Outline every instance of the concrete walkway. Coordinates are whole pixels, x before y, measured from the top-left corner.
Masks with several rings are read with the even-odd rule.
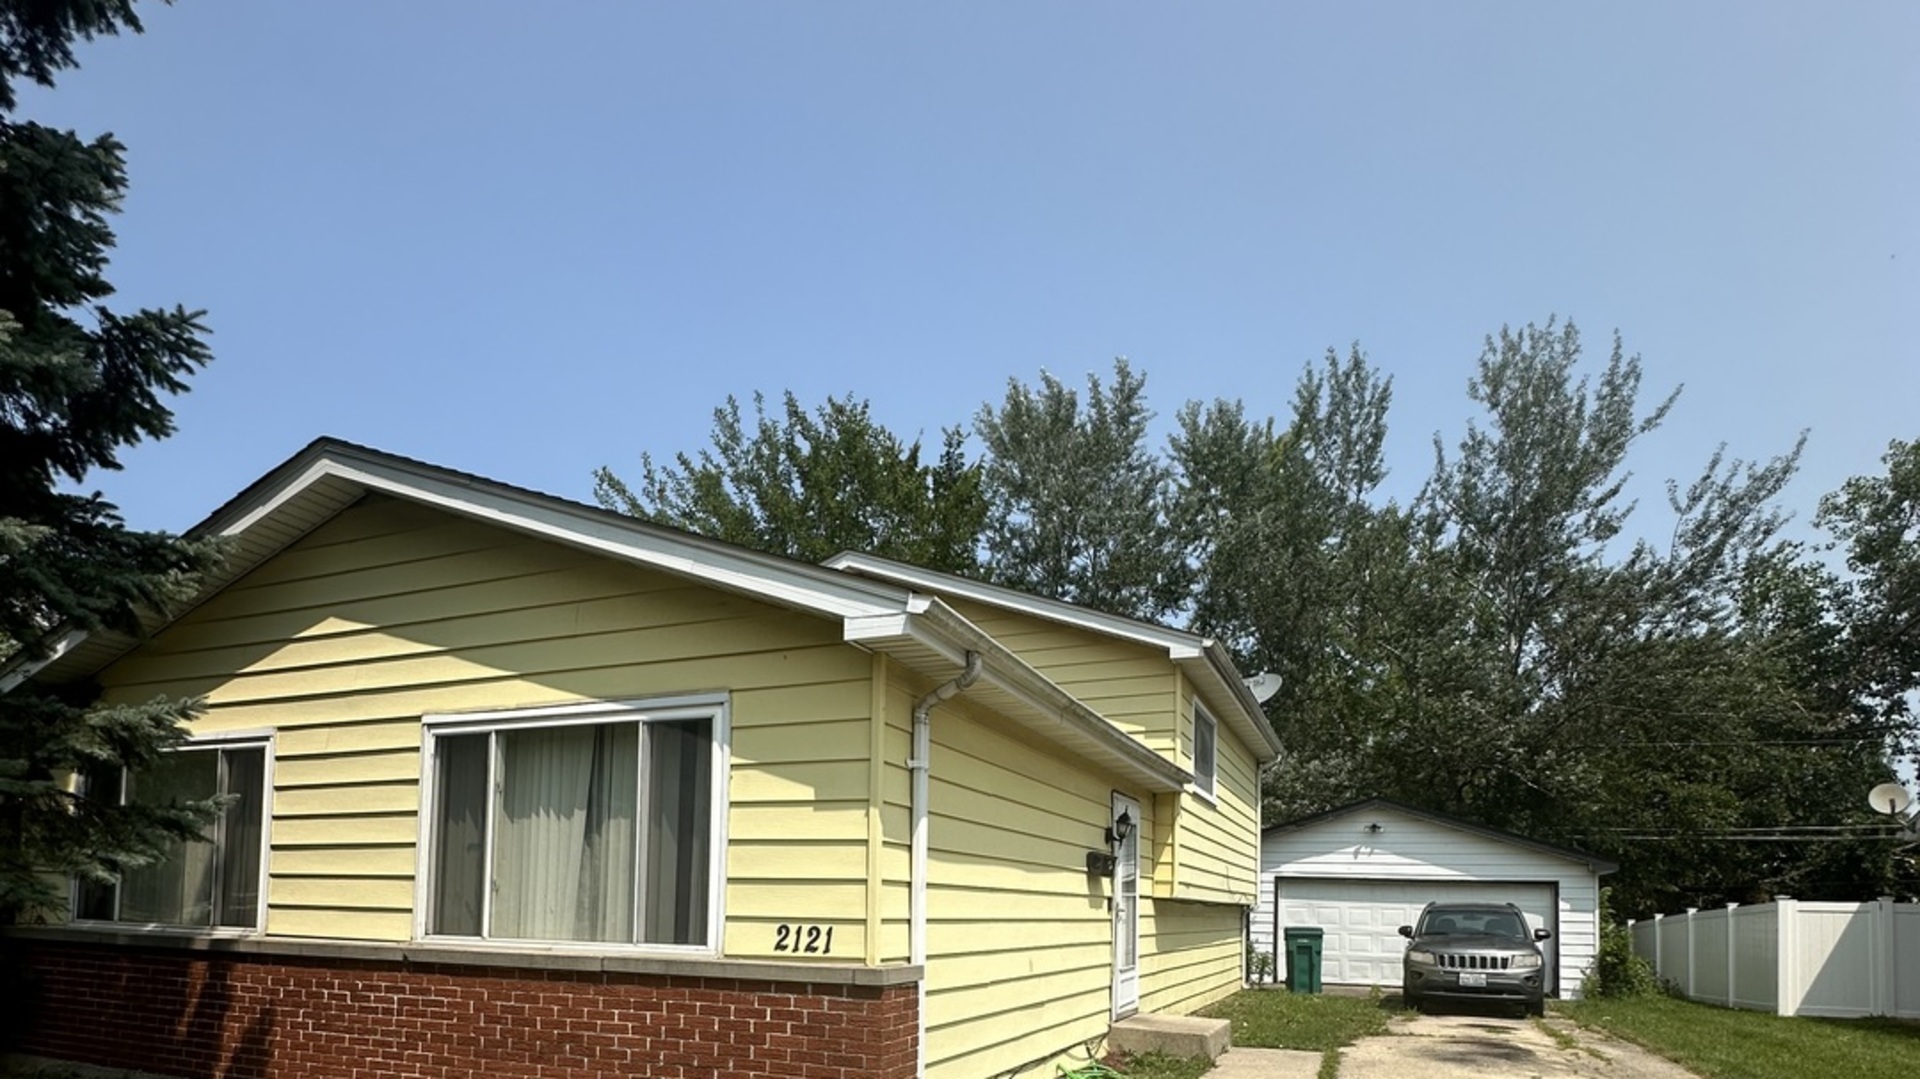
[[[1637,1079],[1698,1079],[1691,1073],[1640,1048],[1556,1018],[1540,1023],[1487,1015],[1428,1014],[1396,1020],[1385,1035],[1364,1038],[1341,1051],[1340,1079]]]
[[[1312,1051],[1254,1048],[1231,1048],[1217,1060],[1213,1069],[1207,1073],[1207,1079],[1317,1079],[1322,1053]]]

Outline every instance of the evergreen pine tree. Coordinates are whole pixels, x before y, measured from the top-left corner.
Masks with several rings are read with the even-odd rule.
[[[123,146],[109,134],[90,139],[17,117],[16,79],[51,85],[57,72],[73,67],[75,41],[141,28],[130,0],[0,0],[0,658],[6,663],[0,696],[0,926],[36,916],[59,904],[66,875],[104,880],[158,857],[169,839],[199,834],[208,805],[118,806],[116,798],[88,798],[74,777],[111,775],[147,764],[179,739],[194,702],[162,699],[132,706],[96,707],[92,687],[14,684],[71,631],[137,630],[139,611],[160,608],[216,555],[207,543],[130,529],[102,496],[73,491],[99,469],[118,469],[121,449],[173,431],[166,396],[186,390],[186,378],[210,358],[199,313],[180,308],[117,313],[102,305],[114,290],[103,276],[115,238],[108,224],[127,188]]]

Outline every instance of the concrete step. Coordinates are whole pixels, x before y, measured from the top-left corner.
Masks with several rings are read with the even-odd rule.
[[[1213,1061],[1229,1049],[1231,1028],[1229,1020],[1182,1016],[1137,1014],[1110,1025],[1108,1047],[1114,1051],[1138,1054],[1156,1051],[1178,1057],[1204,1057]]]

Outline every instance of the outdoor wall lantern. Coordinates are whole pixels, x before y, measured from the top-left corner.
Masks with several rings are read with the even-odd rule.
[[[1372,834],[1376,835],[1383,830],[1383,826],[1377,822],[1371,822],[1366,827],[1366,831]]]
[[[1124,810],[1105,830],[1105,838],[1110,847],[1121,844],[1135,833],[1137,825],[1128,811]],[[1089,875],[1111,877],[1117,868],[1117,857],[1110,851],[1087,851],[1086,868]]]

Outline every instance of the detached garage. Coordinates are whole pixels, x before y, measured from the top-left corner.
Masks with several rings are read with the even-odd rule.
[[[1549,928],[1554,936],[1542,945],[1549,969],[1548,985],[1562,998],[1577,997],[1597,947],[1598,877],[1618,867],[1595,856],[1382,799],[1369,799],[1298,821],[1269,827],[1263,832],[1259,899],[1250,923],[1254,949],[1275,957],[1275,970],[1285,970],[1274,927],[1317,926],[1324,930],[1323,980],[1327,985],[1399,986],[1404,942],[1397,929],[1413,922],[1426,903],[1436,901],[1511,902],[1520,908],[1533,928]]]

